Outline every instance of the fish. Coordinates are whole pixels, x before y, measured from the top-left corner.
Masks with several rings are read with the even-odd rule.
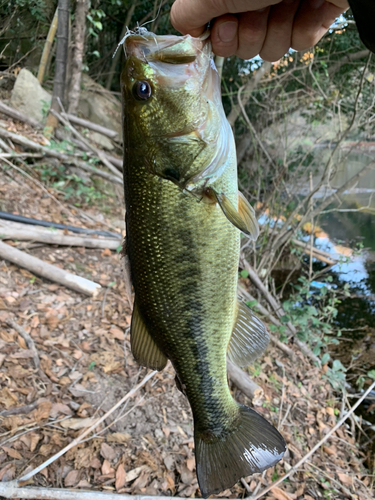
[[[130,275],[134,290],[134,302],[130,333],[132,352],[139,365],[161,371],[170,359],[176,373],[176,385],[187,397],[193,413],[197,481],[204,498],[230,488],[242,477],[261,472],[277,463],[286,451],[285,442],[280,433],[258,413],[234,400],[227,384],[226,356],[239,366],[248,366],[263,353],[269,342],[268,333],[263,324],[237,295],[237,288],[241,230],[256,241],[259,230],[254,210],[243,195],[238,192],[236,152],[233,134],[225,115],[221,99],[220,79],[214,64],[209,38],[171,35],[157,36],[143,28],[125,37],[124,44],[126,59],[121,75],[121,87],[123,103],[124,157],[124,187],[126,211],[126,229],[125,252],[130,265]]]

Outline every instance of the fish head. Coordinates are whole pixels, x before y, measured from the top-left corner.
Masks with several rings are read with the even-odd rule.
[[[213,62],[210,41],[188,36],[157,36],[147,32],[127,36],[124,43],[126,62],[122,72],[121,81],[124,109],[124,123],[125,143],[142,152],[148,169],[151,173],[176,183],[182,190],[191,184],[191,180],[207,169],[217,155],[218,143],[225,115],[222,107],[220,91],[220,79]]]

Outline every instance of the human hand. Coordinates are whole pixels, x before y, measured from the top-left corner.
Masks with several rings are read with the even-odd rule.
[[[262,59],[272,62],[281,58],[291,48],[299,51],[304,50],[315,45],[327,31],[332,23],[348,8],[348,0],[191,0],[176,0],[171,9],[171,21],[174,27],[182,33],[197,36],[203,33],[208,22],[214,19],[211,31],[211,37],[213,52],[218,55],[226,57],[236,55],[243,59],[249,59],[259,54]]]

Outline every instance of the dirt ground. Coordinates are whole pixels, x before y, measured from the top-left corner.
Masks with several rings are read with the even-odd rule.
[[[38,277],[5,261],[0,260],[0,481],[8,481],[25,474],[59,451],[113,406],[146,375],[147,371],[136,364],[130,351],[129,330],[131,315],[130,299],[126,294],[122,256],[115,251],[51,246],[29,242],[7,242],[56,266],[102,284],[102,290],[95,300]],[[135,494],[200,497],[195,471],[192,415],[187,401],[175,386],[173,370],[170,366],[150,381],[81,443],[33,477],[27,484]],[[247,478],[219,496],[229,498],[242,498],[262,489],[290,470],[336,423],[347,408],[324,377],[324,371],[312,365],[294,345],[290,344],[298,362],[291,361],[282,351],[271,345],[263,357],[248,372],[264,390],[265,396],[255,409],[280,429],[287,443],[288,450],[283,460],[267,472]],[[363,466],[366,455],[356,441],[360,424],[353,420],[336,431],[315,454],[285,481],[263,498],[280,500],[354,498],[360,500],[374,498],[374,476]],[[77,226],[121,232],[124,214],[121,188],[105,187],[106,197],[98,203],[77,207],[65,201],[62,194],[48,186],[48,192],[54,199],[28,178],[3,164],[0,170],[0,210]],[[26,331],[35,342],[40,360],[40,370],[34,366],[33,355],[20,334],[7,324],[11,319]],[[233,385],[233,397],[249,406],[253,404]]]

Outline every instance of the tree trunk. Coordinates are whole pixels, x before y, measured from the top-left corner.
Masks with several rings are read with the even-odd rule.
[[[57,44],[55,64],[55,73],[51,108],[56,111],[60,111],[59,100],[64,101],[64,95],[66,76],[66,72],[68,48],[69,26],[69,0],[58,0],[58,16],[57,39]],[[47,119],[48,134],[52,134],[58,123],[58,120],[50,112]]]
[[[71,72],[71,78],[69,92],[69,105],[68,112],[75,115],[77,112],[80,94],[80,89],[84,48],[86,29],[86,18],[89,6],[89,0],[77,0],[76,5],[74,26],[73,29],[73,56]]]

